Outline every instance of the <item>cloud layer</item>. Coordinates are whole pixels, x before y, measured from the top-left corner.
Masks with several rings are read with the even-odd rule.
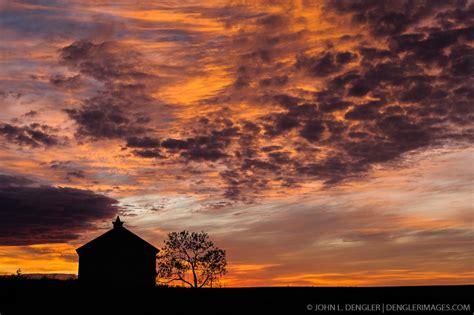
[[[4,175],[0,175],[0,246],[25,245],[51,243],[64,243],[78,238],[81,233],[94,228],[94,222],[105,219],[109,219],[117,213],[118,209],[116,200],[89,191],[64,187],[54,187],[43,185],[38,185],[26,178]]]
[[[324,270],[326,265],[310,265],[311,252],[324,252],[330,261],[357,256],[361,246],[375,249],[364,256],[382,280],[394,266],[377,258],[378,253],[398,261],[403,257],[409,271],[420,277],[422,258],[413,253],[418,248],[413,238],[432,250],[437,241],[445,239],[444,251],[455,247],[456,260],[441,267],[429,266],[438,276],[462,274],[470,251],[466,227],[457,216],[464,217],[470,199],[456,193],[469,185],[468,178],[460,182],[444,177],[434,178],[434,186],[418,183],[415,196],[399,187],[404,183],[418,180],[420,170],[441,154],[440,165],[466,168],[466,155],[473,143],[473,4],[468,1],[297,1],[169,2],[165,3],[121,1],[115,5],[83,1],[50,1],[11,1],[0,7],[0,108],[0,172],[15,176],[6,178],[1,193],[10,206],[1,208],[6,217],[2,244],[17,245],[58,242],[80,243],[93,235],[100,222],[120,210],[138,230],[160,241],[166,231],[186,226],[214,231],[235,254],[235,283],[247,276],[246,269],[259,276],[247,284],[296,282],[304,284],[341,279],[345,265],[318,277],[312,270]],[[437,212],[410,213],[416,200],[422,200]],[[355,268],[350,273],[363,284],[372,283],[366,271]],[[257,248],[264,245],[268,258],[243,252],[242,248]],[[399,199],[389,212],[376,195],[383,194],[387,200]],[[236,242],[231,241],[244,230],[255,237]],[[308,200],[301,209],[287,200]],[[362,186],[364,198],[350,198]],[[17,244],[13,239],[13,227],[18,228]],[[298,248],[289,251],[290,242],[299,243]],[[462,156],[453,166],[449,157]],[[311,231],[310,224],[323,229],[319,232]],[[167,221],[156,220],[165,212]],[[275,254],[287,251],[290,258]],[[420,219],[426,226],[413,226]],[[430,259],[442,257],[438,251]],[[434,166],[425,172],[436,173]],[[326,222],[334,231],[324,229]]]

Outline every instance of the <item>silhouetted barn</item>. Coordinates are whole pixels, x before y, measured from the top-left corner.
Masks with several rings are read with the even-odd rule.
[[[159,250],[124,227],[118,216],[113,223],[113,228],[95,239],[76,249],[79,257],[79,263],[78,278],[81,284],[92,285],[121,286],[119,287],[135,287],[154,286],[156,275],[156,256]]]

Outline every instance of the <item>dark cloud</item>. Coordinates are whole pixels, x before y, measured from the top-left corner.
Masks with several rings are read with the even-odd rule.
[[[257,19],[256,23],[266,28],[271,29],[284,28],[289,22],[287,17],[277,14],[272,14],[261,18]]]
[[[127,138],[127,147],[132,148],[155,148],[160,146],[160,141],[157,139],[149,137],[141,137],[143,138],[137,137],[131,137]]]
[[[115,42],[104,42],[97,44],[85,40],[81,40],[63,48],[60,51],[61,58],[64,63],[78,70],[85,75],[90,76],[102,81],[122,79],[131,79],[136,80],[150,77],[151,76],[142,69],[142,64],[140,61],[140,54],[126,49]]]
[[[372,84],[368,81],[364,80],[359,80],[355,82],[354,82],[348,91],[348,95],[351,96],[355,96],[359,97],[367,95],[372,89],[373,88]]]
[[[466,45],[460,45],[453,48],[449,57],[449,69],[451,74],[457,77],[468,77],[472,75],[474,68],[474,48]],[[474,32],[474,27],[471,31]]]
[[[339,64],[345,64],[356,60],[357,59],[357,55],[351,52],[347,51],[343,52],[341,52],[336,54],[336,62]]]
[[[86,171],[83,170],[81,166],[74,162],[70,161],[58,161],[54,160],[49,163],[49,167],[53,170],[63,174],[65,179],[67,182],[71,182],[75,180],[80,180],[86,178]]]
[[[322,93],[319,93],[316,97],[316,98],[319,102],[319,110],[325,113],[328,113],[343,110],[347,108],[352,105],[352,103],[341,98],[341,97],[330,95],[322,95]]]
[[[74,120],[78,126],[76,133],[77,138],[82,138],[86,137],[94,139],[109,138],[107,139],[118,138],[125,138],[131,135],[136,135],[144,133],[146,129],[135,124],[129,119],[129,115],[118,105],[113,105],[102,102],[107,100],[100,98],[97,98],[90,100],[90,104],[86,105],[79,109],[64,109],[70,118]]]
[[[80,178],[85,178],[85,172],[82,170],[74,170],[76,171],[71,171],[67,172],[68,179],[69,178],[73,177]]]
[[[62,62],[81,74],[101,81],[105,87],[95,96],[85,100],[80,108],[67,109],[67,114],[76,122],[78,138],[102,139],[113,138],[123,139],[126,147],[133,156],[144,158],[158,158],[181,164],[185,170],[194,162],[216,168],[215,162],[221,163],[220,173],[227,199],[250,201],[258,192],[272,187],[296,187],[299,182],[317,180],[328,186],[364,177],[378,163],[397,162],[404,153],[454,141],[471,141],[473,132],[468,126],[472,123],[472,87],[473,53],[472,18],[463,12],[473,10],[463,1],[327,1],[324,5],[328,19],[344,15],[339,21],[351,21],[348,26],[358,34],[320,42],[324,50],[315,50],[307,31],[294,31],[290,25],[304,24],[306,20],[287,16],[263,14],[245,17],[253,22],[251,27],[242,26],[241,32],[231,36],[229,44],[232,53],[228,55],[234,72],[233,82],[199,104],[218,107],[214,113],[192,119],[192,123],[178,130],[179,136],[156,135],[148,114],[136,110],[151,105],[154,101],[148,88],[151,81],[159,79],[148,74],[146,65],[141,54],[113,42],[95,43],[80,40],[60,50]],[[254,106],[257,113],[250,121],[233,116],[240,103]],[[240,21],[233,16],[231,24]]]
[[[381,118],[377,121],[377,125],[384,135],[388,136],[394,144],[396,143],[402,152],[424,146],[424,145],[428,144],[431,137],[430,129],[411,121],[408,117],[401,115],[388,115],[385,117]]]
[[[301,129],[300,134],[302,137],[309,141],[316,141],[320,139],[323,132],[324,132],[325,128],[321,121],[315,120],[311,120],[307,122],[306,122],[303,128]]]
[[[304,176],[308,176],[322,181],[329,186],[336,184],[349,179],[354,179],[355,176],[365,169],[358,164],[352,163],[348,159],[341,155],[332,155],[323,159],[322,159],[316,163],[311,162],[298,166],[296,170],[298,173]]]
[[[309,75],[315,77],[325,77],[330,75],[341,70],[345,65],[354,61],[357,59],[357,55],[354,53],[348,51],[338,52],[327,51],[316,56],[309,56],[304,54],[297,56],[295,65],[296,69],[305,71]]]
[[[232,122],[226,119],[221,123],[217,125],[211,125],[208,118],[202,117],[199,123],[203,129],[200,131],[196,131],[197,136],[180,139],[170,138],[166,139],[161,142],[161,149],[166,151],[170,156],[178,155],[186,161],[194,161],[198,162],[207,161],[216,161],[228,157],[229,155],[226,150],[233,140],[236,140],[241,135],[240,128],[233,126]]]
[[[295,128],[300,124],[299,120],[295,116],[286,113],[282,114],[278,114],[267,117],[269,121],[270,119],[270,124],[265,125],[266,134],[273,137],[283,134],[283,133]]]
[[[162,158],[163,156],[159,149],[145,149],[141,150],[133,150],[132,153],[135,156],[143,158]]]
[[[365,60],[371,60],[373,61],[396,56],[396,54],[390,50],[380,49],[372,47],[367,47],[361,46],[358,50]]]
[[[28,125],[20,126],[16,126],[9,124],[3,123],[5,124],[0,124],[0,135],[6,140],[10,142],[21,146],[40,147],[51,146],[59,144],[59,140],[52,132],[52,128],[46,125],[41,125],[36,123]]]
[[[187,151],[184,151],[181,155],[187,159],[189,160],[200,161],[215,161],[224,158],[228,156],[224,151],[219,149],[220,148],[199,147],[195,147]]]
[[[325,77],[341,69],[341,64],[337,62],[333,54],[329,52],[327,52],[317,56],[308,56],[304,55],[298,56],[297,60],[295,65],[297,69],[303,70],[313,77]]]
[[[84,40],[80,40],[60,49],[60,61],[73,70],[78,70],[82,74],[67,78],[55,76],[51,81],[55,85],[65,88],[75,88],[80,82],[81,75],[93,78],[103,82],[103,88],[98,90],[94,96],[83,100],[81,108],[69,108],[64,111],[75,121],[78,127],[76,135],[80,140],[89,139],[93,140],[119,138],[125,139],[142,134],[150,129],[145,126],[152,120],[143,113],[154,104],[155,100],[150,94],[149,86],[157,83],[158,78],[146,71],[148,65],[144,60],[141,54],[116,42],[109,42],[95,43]]]
[[[234,127],[229,127],[218,130],[213,130],[204,135],[182,139],[168,138],[160,142],[158,139],[149,137],[131,137],[127,139],[127,147],[132,148],[140,148],[140,150],[133,150],[132,153],[136,156],[146,158],[164,158],[166,152],[169,157],[178,155],[188,161],[215,161],[227,157],[228,155],[225,150],[231,142],[232,138],[236,137],[239,133],[239,129]],[[201,119],[201,123],[205,125],[208,123],[207,119]]]
[[[380,107],[380,103],[374,102],[370,102],[364,104],[358,105],[353,108],[344,115],[345,119],[350,120],[370,120],[375,119],[378,115],[378,110]]]
[[[178,139],[168,138],[162,142],[162,147],[172,150],[183,150],[189,148],[189,143],[188,145],[187,141]]]
[[[452,28],[458,25],[463,24],[470,25],[474,25],[474,4],[471,3],[468,7],[465,7],[467,3],[465,2],[459,2],[460,5],[457,7],[454,6],[450,9],[445,10],[436,14],[436,18],[442,26],[444,28]]]
[[[253,169],[251,170],[260,169],[271,171],[274,172],[279,170],[279,168],[277,165],[270,162],[256,159],[245,159],[241,167],[244,170]]]
[[[288,76],[284,75],[285,76],[276,76],[268,78],[263,79],[259,81],[259,86],[262,87],[269,87],[271,86],[276,87],[280,87],[286,85],[288,81]]]
[[[465,7],[465,1],[382,1],[356,1],[346,2],[328,1],[325,8],[331,13],[352,15],[352,27],[368,28],[369,34],[366,41],[356,38],[347,38],[346,42],[357,41],[356,45],[343,51],[336,51],[333,45],[320,54],[302,52],[295,56],[294,67],[278,74],[286,78],[276,95],[264,97],[279,106],[254,122],[249,129],[241,127],[245,145],[227,164],[228,170],[220,174],[227,185],[226,196],[232,199],[251,198],[252,193],[265,188],[269,178],[284,185],[305,180],[321,180],[328,186],[365,176],[376,163],[394,162],[407,152],[441,144],[445,141],[471,141],[472,131],[465,126],[474,120],[472,108],[467,105],[472,101],[472,92],[462,80],[472,81],[473,54],[472,45],[472,21],[460,10]],[[311,94],[285,91],[285,86],[291,86],[292,71],[302,72],[322,85],[319,91]],[[283,141],[287,147],[276,149],[267,143],[260,148],[258,139],[262,132],[267,138]],[[278,86],[271,75],[258,82],[261,87]],[[386,49],[371,47],[369,42],[386,42]],[[278,151],[290,148],[296,149],[299,155],[283,154]],[[428,26],[425,22],[430,19],[438,20],[439,25]],[[320,146],[325,153],[318,157],[318,149],[313,146]],[[440,75],[433,75],[433,67],[439,67]],[[244,71],[249,74],[249,64]],[[247,85],[252,76],[247,75]]]
[[[25,177],[19,176],[15,176],[3,174],[0,174],[0,187],[4,187],[8,186],[12,187],[13,186],[20,186],[29,185],[34,183],[35,182]]]
[[[220,173],[220,175],[226,186],[223,196],[228,199],[234,201],[253,202],[256,196],[256,192],[258,192],[268,188],[268,179],[264,177],[255,175],[249,177],[247,171],[251,171],[259,173],[272,172],[278,170],[278,166],[274,163],[253,159],[244,159],[241,167],[237,169],[227,170]]]
[[[62,89],[71,90],[75,90],[81,87],[83,83],[80,75],[70,76],[72,77],[66,77],[62,75],[56,75],[50,78],[50,83],[55,86]]]
[[[426,99],[429,99],[433,91],[431,85],[424,83],[419,83],[410,88],[403,92],[400,98],[401,101],[406,102],[419,102]]]
[[[278,94],[274,96],[273,95],[273,99],[280,105],[287,108],[292,107],[300,103],[302,100],[301,98],[286,94]]]
[[[299,105],[297,105],[300,100],[295,98],[292,99],[286,96],[283,103],[287,110],[281,113],[269,115],[262,117],[263,125],[264,126],[266,135],[272,137],[276,137],[303,126],[302,134],[305,134],[304,138],[311,139],[310,133],[315,132],[317,128],[315,119],[321,117],[317,107],[314,103],[306,103]],[[282,102],[282,98],[277,98]]]
[[[61,187],[44,186],[36,184],[31,180],[16,176],[0,175],[0,233],[0,245],[24,245],[67,242],[78,238],[81,233],[94,228],[94,222],[110,218],[117,214],[118,209],[116,200],[102,195],[96,194],[91,191]]]
[[[446,9],[457,8],[459,9],[465,7],[466,1],[462,0],[436,0],[430,1],[426,0],[410,1],[389,0],[385,1],[357,0],[348,2],[344,1],[328,0],[325,5],[327,10],[331,12],[335,11],[338,13],[346,13],[352,15],[352,21],[354,24],[366,26],[372,34],[377,37],[400,34],[424,19],[442,12]]]
[[[36,117],[38,114],[38,112],[34,110],[32,110],[24,114],[25,117]]]
[[[180,154],[188,160],[200,161],[201,160],[214,161],[229,156],[225,151],[231,142],[233,138],[239,135],[239,130],[235,127],[231,127],[223,129],[210,132],[212,133],[205,135],[186,139],[187,146]]]

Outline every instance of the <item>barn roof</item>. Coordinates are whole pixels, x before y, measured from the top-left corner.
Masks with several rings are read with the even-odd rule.
[[[117,215],[117,219],[113,223],[114,227],[110,230],[80,247],[76,249],[77,253],[80,254],[90,251],[105,249],[113,249],[133,248],[137,250],[152,252],[156,254],[160,251],[155,247],[124,227],[123,228],[123,223]]]

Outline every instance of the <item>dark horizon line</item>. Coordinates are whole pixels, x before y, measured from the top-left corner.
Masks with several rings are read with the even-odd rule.
[[[329,289],[342,288],[395,288],[438,287],[463,287],[474,286],[474,281],[473,283],[463,284],[437,284],[415,285],[376,285],[364,286],[359,285],[337,286],[330,286],[324,285],[320,286],[316,285],[307,286],[301,285],[288,285],[266,286],[228,286],[208,288],[208,287],[202,289],[269,289],[292,288],[325,288]],[[42,280],[77,281],[77,274],[59,273],[27,273],[22,275],[25,280]],[[47,278],[48,275],[74,276],[75,278],[70,279],[64,278]],[[10,276],[15,277],[15,274],[1,274],[0,278],[5,278]],[[180,286],[176,285],[177,286],[167,286],[173,288],[178,288],[191,289],[189,288]],[[44,278],[30,278],[27,276],[44,276]],[[160,287],[159,283],[157,283],[156,287]],[[165,288],[165,285],[160,286]]]

